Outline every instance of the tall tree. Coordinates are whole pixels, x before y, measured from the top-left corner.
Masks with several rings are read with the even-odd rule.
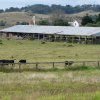
[[[59,26],[68,26],[69,25],[67,21],[65,16],[65,12],[61,11],[63,10],[57,9],[59,10],[53,11],[53,14],[52,12],[51,17],[52,25]]]
[[[100,13],[97,17],[96,22],[100,22]]]
[[[93,23],[93,21],[91,17],[87,14],[85,14],[87,15],[83,17],[82,20],[81,24],[84,26],[88,24],[89,23]]]
[[[69,26],[68,22],[62,19],[56,19],[53,23],[54,26]]]
[[[41,20],[37,23],[40,25],[49,25],[50,24],[48,20]]]

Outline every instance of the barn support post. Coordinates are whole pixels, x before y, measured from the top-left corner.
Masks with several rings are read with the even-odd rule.
[[[78,43],[81,44],[81,36],[79,36]]]
[[[66,35],[66,40],[64,41],[68,42],[68,37]]]
[[[40,34],[38,34],[38,40],[40,40]]]
[[[49,41],[50,41],[49,36],[47,33],[46,40]]]
[[[48,35],[49,41],[50,43],[51,39],[51,37],[50,39],[51,35]]]
[[[94,38],[95,37],[91,36],[92,40],[92,44],[93,44],[93,40]]]
[[[64,41],[63,39],[64,43],[66,40],[66,36],[64,34]]]
[[[85,36],[85,44],[87,44],[87,36]]]
[[[43,40],[45,40],[45,34],[43,34]]]
[[[60,41],[62,41],[62,35],[60,35]]]
[[[32,36],[33,40],[35,37],[35,35],[33,33]]]
[[[16,33],[17,38],[18,37],[18,33]]]
[[[70,36],[67,36],[67,41],[69,44],[70,40]]]
[[[56,41],[57,37],[55,33],[54,36],[54,41]]]
[[[72,36],[72,43],[74,43],[74,36]]]

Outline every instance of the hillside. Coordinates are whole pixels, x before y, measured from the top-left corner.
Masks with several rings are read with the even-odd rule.
[[[21,12],[10,12],[8,13],[1,13],[0,16],[0,20],[3,20],[7,22],[7,26],[11,26],[16,24],[16,22],[25,21],[29,21],[31,19],[31,15],[30,17],[27,13]]]
[[[0,22],[1,20],[6,21],[6,26],[4,26],[7,27],[12,26],[16,24],[18,22],[30,22],[32,20],[32,16],[35,15],[36,17],[36,22],[37,22],[42,19],[50,19],[50,16],[52,15],[48,14],[49,15],[43,14],[35,14],[24,12],[8,12],[4,13],[0,13]],[[77,20],[80,22],[81,22],[82,17],[86,15],[88,13],[90,15],[96,15],[100,13],[98,12],[90,11],[89,9],[89,11],[85,11],[80,13],[72,14],[65,14],[66,18],[68,21]],[[5,28],[3,27],[1,27],[0,28]]]
[[[91,4],[78,5],[74,6],[70,5],[65,5],[67,6],[52,4],[51,6],[49,5],[40,4],[37,4],[33,5],[29,5],[21,8],[17,8],[11,7],[4,10],[2,9],[0,10],[1,14],[3,12],[22,12],[22,11],[35,13],[42,14],[49,14],[54,12],[58,10],[59,10],[65,13],[66,14],[73,14],[85,11],[90,10],[97,12],[99,12],[100,10],[100,5],[89,5]]]
[[[7,25],[5,27],[11,26],[16,24],[16,22],[28,22],[32,20],[32,16],[35,14],[31,14],[26,12],[9,12],[5,13],[0,13],[0,22],[2,20],[7,22]],[[42,18],[48,18],[48,15],[36,14],[35,13],[36,19],[37,21]]]

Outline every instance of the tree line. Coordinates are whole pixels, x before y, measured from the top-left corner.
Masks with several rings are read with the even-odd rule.
[[[49,5],[37,4],[36,5],[32,5],[20,8],[15,7],[11,7],[4,10],[2,9],[0,9],[0,13],[7,12],[16,12],[20,11],[21,12],[22,11],[35,13],[42,14],[48,14],[53,12],[57,10],[60,10],[66,14],[70,14],[77,13],[84,11],[91,10],[98,12],[100,11],[100,5],[89,5],[91,4],[87,5],[86,4],[84,5],[80,5],[74,6],[68,5],[64,6],[60,5],[54,5],[54,4],[50,6]]]
[[[83,26],[87,26],[100,27],[100,14],[93,16],[88,15],[90,14],[86,14],[82,19],[81,25]]]

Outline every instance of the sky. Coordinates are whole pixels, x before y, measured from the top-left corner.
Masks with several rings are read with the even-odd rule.
[[[21,7],[29,5],[40,4],[44,4],[48,5],[55,4],[67,5],[71,5],[75,6],[76,5],[89,4],[100,4],[100,0],[0,0],[0,9],[5,9],[11,7]]]

